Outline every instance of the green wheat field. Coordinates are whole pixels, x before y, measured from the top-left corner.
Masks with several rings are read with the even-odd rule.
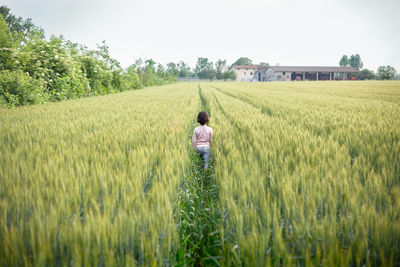
[[[166,266],[170,265],[191,266],[214,265],[233,266],[355,266],[400,266],[400,81],[350,81],[326,82],[250,83],[219,82],[201,83],[179,83],[110,95],[0,110],[0,266]],[[206,174],[198,168],[196,155],[191,151],[191,140],[197,113],[205,109],[210,115],[209,125],[214,131],[211,168]]]

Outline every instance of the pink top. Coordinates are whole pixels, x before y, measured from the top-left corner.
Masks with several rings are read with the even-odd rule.
[[[208,125],[200,125],[195,128],[192,139],[192,147],[194,148],[200,146],[206,146],[210,147],[211,145],[211,141],[213,133],[213,132],[212,128],[207,126]]]

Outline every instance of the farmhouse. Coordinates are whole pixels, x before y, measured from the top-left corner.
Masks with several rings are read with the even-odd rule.
[[[236,81],[287,81],[300,80],[304,81],[311,80],[347,80],[350,73],[357,73],[358,71],[352,67],[344,67],[312,66],[275,66],[253,65],[234,65],[232,68],[236,75]]]

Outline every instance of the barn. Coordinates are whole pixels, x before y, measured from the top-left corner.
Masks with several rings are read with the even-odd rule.
[[[358,72],[355,68],[347,66],[348,67],[312,66],[276,66],[254,65],[234,65],[232,68],[236,75],[236,81],[288,81],[299,80],[303,81],[334,80],[345,80],[350,79]]]

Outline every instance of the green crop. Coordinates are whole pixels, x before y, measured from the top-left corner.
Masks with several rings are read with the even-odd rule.
[[[324,82],[248,83],[221,82],[207,83],[183,83],[109,95],[0,110],[0,266],[83,266],[186,265],[236,265],[255,266],[278,265],[392,266],[400,263],[400,82],[366,82]],[[210,125],[214,131],[211,169],[206,173],[197,167],[198,159],[191,149],[191,137],[199,110],[207,110],[211,116]]]

